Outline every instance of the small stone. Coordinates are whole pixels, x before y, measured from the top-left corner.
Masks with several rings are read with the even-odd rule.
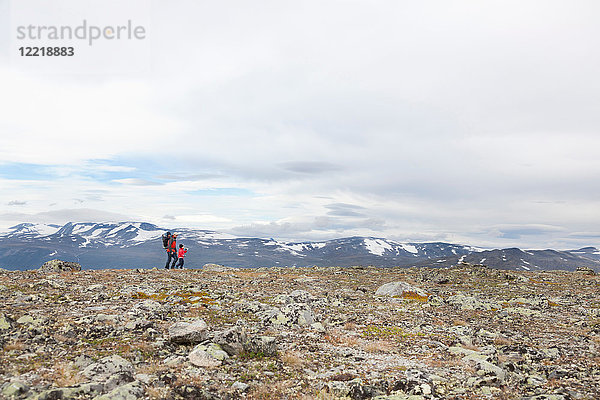
[[[480,390],[482,395],[491,396],[492,394],[492,392],[489,386],[482,386]]]
[[[33,324],[34,322],[35,321],[33,317],[29,315],[25,315],[25,316],[20,317],[16,322],[20,324]]]
[[[232,384],[231,388],[239,391],[244,392],[249,389],[250,386],[248,384],[241,382],[237,381]]]
[[[177,366],[181,365],[185,362],[185,358],[182,356],[173,355],[168,357],[162,362],[166,365],[171,366]]]
[[[232,268],[217,264],[212,263],[208,263],[203,265],[202,270],[208,272],[226,272],[232,270]]]
[[[538,375],[532,375],[527,378],[527,384],[531,386],[540,386],[544,385],[547,381],[545,377]]]
[[[5,315],[4,314],[0,314],[0,330],[7,330],[11,328],[11,325],[9,321]]]
[[[322,333],[326,332],[326,330],[322,323],[321,322],[317,322],[312,324],[311,323],[311,327],[315,330]]]

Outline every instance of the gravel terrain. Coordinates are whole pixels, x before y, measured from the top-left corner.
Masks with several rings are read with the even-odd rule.
[[[234,269],[210,264],[199,270],[79,270],[73,266],[16,272],[0,271],[0,398],[13,399],[323,399],[347,398],[354,399],[600,399],[600,279],[592,270],[537,272],[500,271],[478,265],[462,264],[451,268],[282,268]]]

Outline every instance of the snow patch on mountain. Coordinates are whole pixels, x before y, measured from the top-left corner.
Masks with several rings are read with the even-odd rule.
[[[406,251],[414,254],[418,254],[419,252],[415,246],[414,245],[406,244],[400,244],[400,247]]]
[[[7,237],[16,236],[41,237],[50,235],[55,233],[62,227],[54,224],[43,224],[23,223],[10,227],[7,232],[0,233],[0,237],[1,236]]]
[[[384,240],[378,239],[365,238],[363,242],[368,251],[372,254],[381,256],[387,251],[393,251],[393,247],[388,243]]]
[[[154,230],[150,231],[148,230],[138,229],[135,237],[134,237],[130,240],[137,242],[145,242],[145,241],[158,239],[162,236],[163,232],[162,230]]]

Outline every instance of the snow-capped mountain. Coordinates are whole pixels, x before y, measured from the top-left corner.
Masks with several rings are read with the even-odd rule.
[[[62,226],[53,224],[41,224],[24,223],[11,227],[9,232],[0,235],[0,236],[17,237],[39,237],[49,235],[56,232]]]
[[[179,234],[178,241],[189,249],[186,266],[199,267],[208,262],[238,267],[267,266],[348,266],[357,265],[394,266],[432,266],[441,267],[454,265],[461,261],[477,264],[485,264],[496,268],[529,270],[542,269],[574,269],[579,266],[587,266],[600,270],[600,252],[594,248],[586,248],[574,251],[537,250],[527,251],[518,249],[484,250],[468,246],[438,242],[430,243],[409,243],[371,237],[352,237],[316,242],[284,242],[271,239],[242,238],[207,230],[185,229],[173,229]],[[35,269],[44,262],[54,258],[80,262],[84,268],[134,268],[163,267],[166,259],[162,244],[161,237],[168,229],[144,222],[124,222],[120,223],[68,223],[63,226],[35,224],[18,224],[0,235],[0,267],[11,269]]]
[[[594,247],[586,247],[576,250],[572,250],[568,252],[572,253],[572,254],[595,260],[600,261],[600,250]]]

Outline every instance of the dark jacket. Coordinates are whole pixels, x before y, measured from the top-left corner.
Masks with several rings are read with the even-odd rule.
[[[172,236],[169,239],[167,247],[167,251],[170,252],[177,253],[176,242],[176,238]]]

